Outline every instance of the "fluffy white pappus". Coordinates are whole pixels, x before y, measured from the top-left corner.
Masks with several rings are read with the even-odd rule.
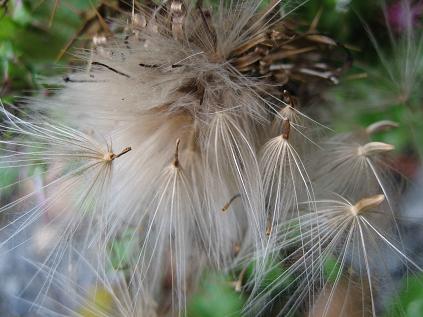
[[[312,184],[306,168],[296,148],[295,137],[291,138],[296,131],[291,131],[291,124],[289,119],[284,119],[282,126],[280,135],[269,140],[263,147],[260,160],[263,180],[267,215],[268,215],[266,233],[269,237],[268,243],[271,245],[273,240],[285,234],[277,231],[283,226],[280,226],[294,216],[299,215],[299,204],[303,201],[314,201],[314,192]]]
[[[386,215],[396,224],[398,234],[400,234],[399,225],[397,220],[396,213],[399,203],[398,197],[401,191],[401,180],[394,178],[394,170],[389,162],[389,158],[388,154],[394,150],[394,146],[383,142],[378,142],[372,141],[373,134],[389,129],[397,127],[396,123],[389,121],[379,121],[370,125],[365,129],[360,129],[355,133],[342,134],[334,137],[328,141],[324,145],[318,160],[317,160],[312,178],[316,185],[324,191],[326,190],[335,192],[345,196],[354,201],[359,199],[364,196],[370,196],[383,193],[391,214]]]
[[[76,248],[70,250],[68,264],[56,269],[45,263],[41,263],[31,259],[23,259],[26,263],[37,271],[39,276],[45,279],[51,279],[50,289],[42,289],[35,300],[20,298],[19,300],[24,304],[30,305],[30,312],[38,316],[55,317],[64,316],[132,317],[156,317],[169,309],[169,304],[159,307],[154,298],[150,297],[148,292],[143,292],[142,287],[137,281],[132,281],[132,287],[128,283],[127,277],[122,270],[115,270],[112,263],[106,258],[100,258],[93,252],[81,254]],[[54,277],[50,278],[53,271]]]
[[[219,4],[216,13],[211,16],[192,4],[179,2],[179,9],[162,4],[154,10],[145,8],[133,15],[128,34],[115,36],[89,54],[87,69],[76,71],[63,79],[63,88],[55,92],[51,98],[33,101],[31,110],[47,114],[62,124],[29,123],[7,114],[11,120],[6,130],[20,135],[10,143],[24,149],[13,150],[10,159],[2,162],[6,167],[36,164],[46,167],[46,175],[52,179],[40,189],[45,192],[45,201],[31,209],[34,219],[49,214],[62,225],[56,247],[64,248],[83,225],[89,234],[86,238],[86,247],[98,247],[100,253],[107,253],[108,246],[129,230],[133,230],[132,240],[139,242],[139,248],[130,264],[131,270],[129,286],[138,283],[136,292],[141,296],[160,298],[163,290],[170,286],[172,313],[183,313],[187,294],[193,287],[190,282],[206,262],[224,270],[231,266],[237,256],[266,247],[266,219],[263,189],[257,154],[273,106],[259,93],[266,90],[268,83],[241,73],[231,59],[234,52],[249,45],[252,40],[267,32],[275,22],[273,10],[279,5],[279,0],[264,10],[260,10],[261,1],[250,0]],[[96,135],[106,135],[125,150],[114,154],[110,144],[104,149],[87,136],[91,131]],[[1,210],[13,208],[29,195],[6,206]],[[178,22],[177,15],[186,17],[182,25]],[[35,141],[15,141],[27,137]],[[257,277],[263,268],[257,264]]]
[[[319,146],[311,138],[311,136],[317,137],[316,131],[322,130],[327,131],[331,130],[330,128],[320,123],[301,111],[300,103],[297,97],[292,96],[286,89],[282,93],[282,98],[280,101],[282,105],[274,108],[279,109],[276,113],[275,117],[272,123],[271,134],[273,136],[279,135],[283,129],[284,121],[288,118],[291,128],[294,132],[290,139],[294,139],[294,142],[299,146],[306,143],[308,145],[313,144],[318,148]]]
[[[284,223],[285,229],[289,238],[284,237],[276,243],[277,247],[274,251],[278,254],[284,254],[289,250],[298,249],[274,264],[269,270],[273,270],[277,267],[285,267],[286,271],[264,288],[261,295],[257,297],[256,304],[263,310],[263,298],[267,298],[264,304],[269,305],[274,300],[288,291],[294,290],[295,297],[290,295],[280,311],[280,316],[294,312],[305,298],[309,304],[305,310],[317,316],[327,316],[329,311],[333,311],[332,300],[336,297],[340,287],[346,289],[358,289],[363,299],[359,302],[364,306],[354,308],[358,311],[375,316],[379,313],[376,304],[378,286],[391,278],[389,264],[394,256],[411,272],[421,272],[422,268],[412,258],[402,243],[401,238],[398,234],[396,224],[391,220],[389,207],[386,203],[384,195],[380,194],[362,198],[354,203],[339,195],[333,194],[333,198],[314,201],[316,209],[308,211],[307,203],[303,214]],[[319,288],[323,291],[318,298],[315,294]],[[326,298],[323,305],[321,297]],[[346,299],[343,304],[349,305]],[[310,292],[310,287],[315,290]],[[341,307],[338,311],[344,311]],[[313,305],[318,303],[317,308]]]
[[[394,150],[395,146],[382,142],[372,141],[371,137],[373,133],[381,130],[383,125],[391,125],[395,123],[387,121],[374,123],[366,129],[358,130],[358,133],[352,133],[337,135],[322,143],[322,147],[318,154],[318,159],[313,160],[313,173],[311,177],[315,183],[319,183],[319,187],[325,190],[334,191],[344,195],[358,199],[364,195],[376,194],[381,192],[390,200],[395,191],[392,179],[392,172],[387,155]]]
[[[353,86],[345,91],[345,87],[341,88],[343,96],[342,100],[352,107],[366,108],[370,111],[380,111],[396,105],[403,105],[410,109],[418,110],[418,101],[421,97],[420,88],[422,81],[423,64],[421,58],[423,51],[423,34],[421,28],[417,24],[416,15],[418,4],[408,0],[399,0],[392,3],[388,1],[381,1],[381,5],[385,19],[385,26],[388,37],[383,39],[378,38],[378,34],[362,19],[363,27],[367,34],[381,63],[381,67],[377,68],[372,65],[359,65],[367,75],[364,84],[370,85],[370,81],[378,84],[372,84],[371,93],[357,94],[357,86]],[[382,44],[385,39],[387,48],[382,49]]]
[[[220,1],[214,12],[192,2],[175,0],[150,8],[145,6],[133,13],[125,31],[104,40],[83,56],[87,64],[85,69],[76,69],[59,83],[62,87],[47,98],[33,99],[31,110],[51,117],[38,123],[18,118],[4,110],[6,122],[0,126],[5,137],[9,133],[16,137],[3,141],[1,167],[28,167],[40,164],[44,175],[39,189],[2,207],[0,211],[23,209],[29,224],[47,214],[46,226],[56,226],[55,237],[40,271],[55,271],[60,260],[76,239],[82,241],[83,250],[95,251],[99,259],[92,268],[101,276],[99,284],[112,295],[118,287],[120,295],[112,296],[118,308],[107,313],[90,306],[87,311],[102,316],[125,316],[184,315],[190,294],[196,289],[196,282],[206,268],[224,272],[255,261],[253,279],[246,288],[251,296],[246,312],[274,295],[283,281],[298,273],[285,289],[293,292],[280,314],[291,312],[307,298],[313,303],[321,277],[322,259],[328,252],[331,222],[325,223],[329,216],[315,206],[314,175],[309,175],[309,160],[318,163],[316,181],[326,187],[363,196],[375,185],[387,195],[377,164],[378,154],[392,149],[389,145],[370,141],[352,145],[343,139],[336,139],[316,157],[313,152],[318,147],[309,137],[310,127],[318,123],[300,111],[296,99],[282,89],[293,73],[302,84],[319,73],[306,67],[313,63],[333,80],[336,76],[324,68],[331,63],[319,63],[319,49],[323,46],[336,47],[332,40],[316,34],[296,36],[289,27],[279,23],[284,16],[281,1],[272,1],[267,7],[262,0]],[[261,282],[281,257],[280,252],[294,246],[281,262],[291,264],[269,287],[262,289]],[[121,268],[126,275],[117,286],[106,281],[109,269],[108,265]],[[264,62],[276,68],[288,67],[281,82],[266,70],[257,72]],[[124,240],[125,258],[115,258],[111,251]],[[40,192],[42,199],[29,209],[24,205]],[[299,58],[300,70],[296,73],[296,56],[312,52],[312,57]],[[272,302],[267,300],[257,311],[261,314]],[[112,141],[97,142],[104,135]],[[82,299],[83,295],[77,295],[75,304]],[[310,213],[304,216],[303,204]],[[351,212],[342,222],[352,219]],[[311,151],[305,144],[313,144]]]
[[[420,28],[416,26],[415,13],[416,8],[412,1],[405,0],[401,0],[389,8],[387,7],[387,3],[383,2],[383,6],[386,25],[389,32],[389,38],[391,47],[391,51],[387,54],[382,51],[375,37],[370,35],[376,50],[391,83],[390,85],[393,89],[391,93],[396,93],[397,102],[407,105],[419,92],[419,87],[422,81],[423,64],[421,60],[421,56],[423,52],[423,35]],[[367,31],[371,34],[371,32],[367,27]]]
[[[20,218],[26,218],[25,226],[42,219],[46,223],[52,223],[59,222],[68,226],[64,232],[62,238],[66,239],[66,233],[72,234],[83,218],[90,215],[94,218],[95,210],[101,211],[108,200],[107,195],[112,172],[112,161],[131,150],[129,147],[124,149],[118,154],[113,153],[112,145],[104,140],[103,144],[97,141],[94,137],[71,128],[58,124],[52,124],[45,118],[42,123],[36,123],[18,118],[3,108],[3,121],[0,127],[3,137],[1,150],[2,154],[0,162],[2,168],[9,168],[20,169],[23,178],[12,185],[39,180],[29,193],[25,193],[17,199],[1,207],[1,212],[16,212],[23,208],[30,208],[14,221],[19,221]],[[94,198],[102,198],[98,200]]]
[[[78,244],[81,253],[103,234],[92,233],[93,229],[103,226],[107,221],[105,210],[110,198],[109,194],[113,161],[130,151],[130,146],[114,154],[111,143],[106,141],[100,142],[93,136],[59,124],[52,124],[46,117],[36,123],[27,119],[20,119],[2,107],[2,121],[0,128],[2,134],[0,168],[17,169],[20,175],[16,182],[7,186],[18,186],[18,198],[1,206],[0,212],[12,219],[0,229],[7,232],[9,228],[15,228],[11,234],[0,242],[2,246],[6,246],[11,250],[25,244],[31,244],[35,252],[51,270],[38,293],[47,293],[54,278],[54,272],[67,261],[69,249]],[[17,235],[31,233],[29,240],[16,245]],[[33,279],[39,276],[37,271]]]
[[[170,287],[174,303],[171,307],[181,314],[186,305],[185,295],[189,292],[188,275],[195,276],[195,271],[201,270],[201,259],[198,245],[202,240],[197,236],[196,220],[202,221],[200,211],[201,206],[193,195],[187,178],[180,166],[180,160],[176,157],[172,164],[165,169],[157,184],[152,184],[153,191],[145,193],[144,214],[139,218],[137,227],[141,230],[141,245],[134,268],[135,268],[131,281],[138,270],[141,280],[146,290],[153,289],[149,293],[158,296],[162,291],[164,286]]]

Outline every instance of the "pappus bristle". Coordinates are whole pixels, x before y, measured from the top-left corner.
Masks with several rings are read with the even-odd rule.
[[[304,309],[311,312],[315,303],[321,301],[309,287],[314,286],[316,292],[320,288],[324,290],[326,300],[321,316],[326,316],[330,308],[340,282],[347,278],[352,287],[359,287],[363,297],[369,299],[369,307],[363,307],[364,311],[369,311],[373,316],[377,316],[375,286],[382,279],[390,279],[387,259],[395,255],[410,271],[421,272],[422,268],[417,264],[403,248],[400,238],[397,234],[395,225],[389,216],[390,211],[384,211],[383,203],[385,199],[384,195],[380,194],[360,199],[355,204],[336,194],[333,199],[314,201],[316,209],[306,213],[308,202],[304,205],[305,213],[284,223],[290,238],[283,239],[277,242],[275,252],[280,255],[294,248],[299,248],[275,263],[271,270],[278,266],[283,266],[287,270],[266,287],[259,296],[252,301],[251,308],[256,304],[263,311],[263,304],[269,305],[272,301],[293,289],[295,296],[289,296],[278,315],[290,314],[304,303],[308,303]],[[336,265],[329,273],[330,279],[324,274],[328,261],[335,261]],[[362,308],[357,307],[357,312]]]
[[[301,200],[307,200],[312,201],[314,198],[314,193],[308,173],[304,164],[291,140],[291,125],[289,119],[285,119],[282,126],[282,130],[280,136],[273,138],[264,145],[261,157],[261,161],[264,189],[266,196],[266,207],[269,213],[268,235],[272,235],[273,228],[278,229],[280,224],[289,218],[288,213],[296,213],[295,210]]]
[[[89,208],[85,204],[87,197],[101,195],[107,187],[111,179],[113,161],[131,150],[129,146],[115,154],[110,144],[97,142],[93,137],[69,127],[58,124],[52,124],[45,120],[42,124],[33,123],[18,118],[3,108],[3,113],[7,121],[1,124],[2,133],[9,134],[9,140],[1,140],[3,155],[0,162],[2,168],[19,168],[27,171],[26,179],[37,177],[30,174],[30,170],[39,167],[46,181],[41,187],[1,207],[1,212],[7,212],[26,204],[30,203],[32,198],[40,192],[44,192],[45,200],[34,206],[27,213],[32,214],[31,221],[37,221],[41,216],[48,222],[58,218],[70,216],[76,209],[81,208],[79,215],[82,219]],[[68,204],[63,204],[61,217],[53,213],[49,215],[49,210],[54,209],[54,205],[60,198],[68,195],[71,200]],[[100,205],[105,202],[101,200]],[[61,221],[66,222],[63,218]]]
[[[391,195],[391,180],[389,164],[386,155],[390,152],[394,150],[394,146],[383,142],[378,142],[370,141],[367,134],[365,138],[361,137],[357,138],[351,136],[335,137],[323,144],[320,153],[320,160],[314,161],[319,165],[318,169],[314,169],[313,180],[319,182],[323,188],[336,191],[343,194],[354,195],[359,198],[363,193],[376,192],[380,190],[388,197]]]
[[[54,271],[54,277],[51,284],[51,290],[42,289],[42,300],[37,301],[21,298],[21,303],[32,306],[31,313],[44,316],[84,316],[119,317],[138,317],[143,316],[152,317],[157,316],[159,311],[164,311],[165,307],[159,307],[153,298],[146,292],[140,291],[142,287],[139,280],[131,282],[132,286],[128,285],[127,277],[122,271],[112,269],[112,265],[108,259],[96,258],[96,254],[82,254],[76,250],[71,250],[71,261],[59,268],[54,268],[46,264],[29,259],[25,259],[28,265],[34,268],[40,277],[50,279],[51,272]],[[58,294],[63,294],[59,299]]]
[[[54,271],[66,261],[66,255],[72,245],[77,244],[83,249],[88,247],[95,234],[90,236],[90,228],[100,224],[105,225],[107,221],[107,216],[104,211],[110,198],[108,191],[112,176],[114,162],[131,150],[129,146],[118,152],[114,152],[111,144],[104,141],[104,145],[91,136],[77,130],[45,120],[41,123],[35,123],[18,118],[2,107],[4,119],[0,127],[3,134],[10,136],[0,141],[2,147],[1,168],[15,168],[21,170],[22,178],[15,183],[22,184],[30,182],[37,182],[37,186],[16,199],[2,206],[0,212],[10,217],[11,221],[2,227],[3,232],[14,225],[14,232],[1,241],[1,246],[11,245],[17,234],[32,232],[33,236],[26,243],[32,242],[35,251],[52,270],[39,292],[41,294],[48,290],[54,277]],[[28,284],[39,275],[38,271]],[[79,242],[87,240],[85,245]]]

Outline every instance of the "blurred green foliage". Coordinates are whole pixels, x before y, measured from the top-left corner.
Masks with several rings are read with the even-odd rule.
[[[423,275],[421,274],[416,276],[412,276],[406,279],[403,284],[401,290],[394,300],[392,301],[387,313],[385,315],[388,317],[394,317],[398,316],[409,317],[423,316]]]
[[[318,28],[320,32],[327,33],[340,42],[351,44],[366,43],[366,39],[363,35],[362,27],[359,16],[366,21],[373,21],[372,17],[380,8],[377,1],[347,0],[322,0],[320,1],[309,1],[298,9],[295,14],[302,19],[304,19],[307,24],[315,19],[318,19]]]
[[[273,282],[277,279],[283,279],[283,283],[280,284],[280,287],[279,289],[274,289],[273,293],[276,295],[281,291],[281,288],[288,288],[294,284],[295,279],[285,267],[277,262],[276,261],[272,262],[269,261],[267,265],[268,269],[261,282],[261,284],[257,290],[260,291],[270,287]],[[250,263],[246,269],[245,276],[245,282],[247,283],[252,282],[254,277],[255,265],[254,263]]]
[[[12,192],[14,188],[13,184],[15,183],[17,178],[18,178],[19,172],[17,168],[9,168],[5,169],[0,169],[0,201],[3,201],[3,198],[7,199],[7,197],[9,197]]]
[[[128,230],[121,235],[120,239],[114,239],[109,247],[109,251],[111,259],[111,269],[116,270],[122,271],[126,271],[129,266],[131,259],[133,259],[133,255],[138,245],[136,237],[137,237],[135,230]]]
[[[31,1],[27,0],[8,0],[6,6],[0,7],[0,96],[3,101],[13,102],[16,94],[22,95],[30,90],[34,90],[40,87],[37,77],[53,75],[61,72],[59,67],[67,64],[69,55],[64,54],[63,58],[59,59],[61,53],[77,34],[86,22],[87,16],[95,14],[94,10],[99,2],[95,0],[88,1],[82,0],[58,1],[56,6],[56,1],[48,0]]]
[[[335,283],[336,281],[342,273],[341,270],[341,266],[338,262],[334,257],[327,257],[327,258],[324,264],[323,271],[324,278],[328,281],[332,283]]]
[[[188,317],[218,317],[227,316],[236,317],[241,316],[241,310],[245,301],[244,296],[240,293],[235,291],[234,288],[227,279],[218,274],[211,274],[202,279],[200,289],[197,294],[193,296],[188,306]]]

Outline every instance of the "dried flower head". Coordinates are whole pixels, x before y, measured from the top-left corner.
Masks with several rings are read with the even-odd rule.
[[[134,3],[121,32],[93,38],[93,49],[83,55],[86,65],[75,69],[60,81],[60,88],[47,98],[35,98],[30,102],[31,114],[19,118],[3,108],[0,168],[19,167],[27,170],[34,165],[43,168],[42,186],[0,208],[0,212],[15,212],[19,207],[27,218],[18,231],[22,231],[32,223],[41,222],[41,226],[57,228],[39,273],[47,271],[47,287],[53,283],[55,270],[77,240],[80,254],[95,253],[91,268],[117,308],[108,314],[86,308],[103,316],[126,316],[185,315],[188,298],[196,288],[199,277],[207,269],[225,272],[242,267],[235,290],[248,292],[250,296],[245,312],[265,313],[276,294],[291,290],[291,296],[278,313],[284,315],[305,304],[309,311],[318,297],[316,290],[322,289],[322,268],[329,255],[338,259],[342,273],[347,265],[358,268],[357,277],[366,279],[374,312],[372,265],[368,250],[377,250],[380,240],[414,266],[419,267],[373,223],[369,215],[376,214],[385,199],[393,216],[384,154],[395,149],[392,145],[371,140],[372,133],[397,126],[387,121],[376,123],[356,133],[332,137],[327,143],[310,132],[320,118],[310,118],[305,107],[313,94],[319,94],[329,85],[337,84],[340,75],[351,63],[350,53],[337,42],[313,30],[303,32],[289,17],[283,1],[239,0],[208,6],[200,1],[171,0],[158,3]],[[284,265],[288,269],[263,289],[262,282],[274,265]],[[114,247],[123,240],[125,257],[112,258]],[[254,262],[253,278],[244,285],[245,266]],[[108,274],[117,270],[125,277],[112,286]],[[328,192],[338,193],[334,199],[320,198]],[[43,199],[27,208],[40,191]],[[78,289],[75,296],[79,304],[82,295]],[[62,277],[57,274],[56,283],[62,283]],[[295,274],[294,280],[284,284]]]

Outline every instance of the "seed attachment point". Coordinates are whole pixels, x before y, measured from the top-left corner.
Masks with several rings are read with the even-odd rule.
[[[173,0],[170,4],[170,13],[172,32],[174,39],[182,39],[184,34],[184,32],[183,27],[186,14],[186,11],[183,2],[180,0]]]
[[[272,234],[273,228],[271,224],[268,224],[266,227],[266,228],[265,232],[266,236],[270,236]]]
[[[223,207],[221,210],[222,212],[226,212],[229,208],[231,204],[232,204],[234,200],[242,196],[240,195],[242,194],[237,193],[239,194],[234,195]]]
[[[281,136],[284,138],[282,139],[288,140],[289,138],[291,126],[290,121],[288,118],[284,118],[282,122],[282,131]]]
[[[117,158],[118,158],[123,155],[127,153],[133,149],[130,147],[125,147],[120,153],[116,154],[112,152],[108,152],[104,154],[103,159],[105,161],[110,162]]]
[[[175,151],[173,164],[176,168],[180,167],[179,156],[179,149],[180,141],[179,137],[176,141],[176,146]]]
[[[380,195],[375,195],[370,197],[364,198],[360,200],[354,205],[350,207],[350,210],[353,215],[356,216],[363,213],[364,212],[377,207],[385,200],[385,196],[382,194],[378,194]]]
[[[370,156],[372,155],[381,153],[391,151],[395,149],[394,145],[388,144],[389,143],[377,142],[370,142],[366,144],[358,147],[358,155],[366,156]]]
[[[292,96],[287,90],[283,90],[282,94],[283,98],[283,101],[289,106],[293,108],[297,107],[296,106],[296,102],[295,97]]]

